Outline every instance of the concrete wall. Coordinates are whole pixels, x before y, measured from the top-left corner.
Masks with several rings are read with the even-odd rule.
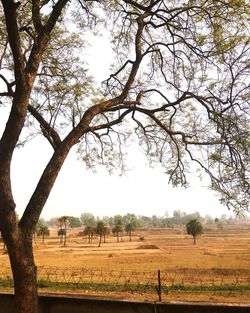
[[[65,296],[59,296],[43,295],[39,297],[39,313],[250,313],[250,306],[242,306],[232,305],[234,306],[220,305],[183,303],[175,304],[171,303],[139,302],[134,301],[132,302],[109,299]],[[0,313],[14,313],[14,296],[9,294],[0,294]]]

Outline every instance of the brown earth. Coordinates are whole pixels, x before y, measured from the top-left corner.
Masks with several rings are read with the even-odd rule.
[[[83,268],[89,270],[101,270],[108,272],[112,271],[151,272],[155,273],[159,270],[169,273],[177,272],[189,276],[201,272],[203,283],[216,273],[219,278],[225,274],[227,279],[250,282],[249,272],[250,268],[250,223],[233,225],[225,225],[223,230],[218,231],[214,225],[206,226],[205,234],[199,237],[195,246],[191,237],[186,234],[183,227],[172,229],[142,229],[134,232],[131,243],[129,237],[124,234],[120,242],[116,242],[116,238],[111,235],[106,237],[106,242],[98,248],[98,238],[94,238],[93,243],[89,244],[86,237],[78,236],[81,229],[70,230],[67,240],[67,247],[62,246],[56,234],[56,230],[51,230],[51,236],[45,239],[44,245],[39,237],[34,244],[34,252],[38,270],[42,267],[57,267],[57,269],[74,268]],[[250,303],[249,290],[240,292],[228,291],[230,292],[198,293],[169,292],[162,297],[164,301],[178,300],[224,302],[237,302]],[[70,290],[66,293],[94,295],[98,296],[103,295],[122,298],[157,300],[157,294],[113,292],[106,292]],[[8,256],[0,253],[0,271],[6,271],[9,266]],[[143,242],[139,239],[144,236]]]

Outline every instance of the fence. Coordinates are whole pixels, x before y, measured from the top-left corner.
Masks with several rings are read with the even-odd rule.
[[[71,289],[83,289],[109,291],[117,291],[145,293],[153,293],[157,292],[159,296],[159,301],[161,298],[161,293],[167,294],[171,292],[190,292],[194,293],[211,292],[241,292],[250,291],[250,270],[246,269],[235,270],[233,269],[211,269],[207,270],[201,269],[188,269],[136,272],[137,271],[113,270],[108,271],[100,269],[77,268],[73,267],[63,268],[55,266],[42,266],[38,268],[38,286],[42,288]],[[5,286],[12,286],[12,276],[9,268],[0,267],[0,285]]]

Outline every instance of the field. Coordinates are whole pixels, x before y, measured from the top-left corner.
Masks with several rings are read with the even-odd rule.
[[[180,300],[188,300],[222,302],[250,302],[250,224],[225,225],[223,230],[218,231],[214,225],[207,226],[204,234],[197,239],[197,244],[193,245],[192,238],[186,234],[183,227],[171,229],[142,229],[134,231],[131,243],[124,233],[120,242],[116,242],[116,238],[111,235],[107,236],[105,243],[98,247],[98,237],[94,238],[92,243],[88,243],[87,237],[79,236],[80,229],[73,229],[68,232],[67,244],[64,248],[56,234],[56,230],[51,230],[51,236],[45,239],[44,245],[39,237],[34,244],[34,252],[39,275],[42,279],[51,278],[66,282],[76,282],[78,275],[89,274],[92,283],[107,282],[116,283],[116,285],[132,283],[137,278],[137,283],[149,286],[151,285],[151,289],[122,291],[119,288],[107,291],[94,288],[70,288],[66,290],[53,286],[48,289],[45,283],[41,291],[47,291],[94,295],[103,295],[115,297],[157,300],[158,295],[155,290],[157,283],[157,270],[161,270],[162,282],[166,281],[169,289],[162,294],[163,301]],[[3,276],[9,267],[7,254],[0,254],[0,264]],[[225,284],[229,288],[222,288]],[[171,289],[171,284],[176,287]]]

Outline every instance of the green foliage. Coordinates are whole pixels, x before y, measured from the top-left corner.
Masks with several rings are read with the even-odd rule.
[[[107,167],[111,173],[119,167],[122,173],[126,168],[124,162],[125,153],[124,148],[135,134],[151,163],[160,162],[165,169],[173,186],[188,186],[189,162],[194,161],[204,173],[208,173],[211,180],[211,188],[221,194],[221,201],[227,205],[237,209],[248,208],[249,202],[249,157],[249,87],[247,81],[249,66],[249,2],[238,0],[224,2],[218,1],[169,1],[167,7],[164,2],[134,1],[126,3],[127,10],[123,10],[124,1],[118,0],[107,3],[88,1],[83,4],[85,11],[78,5],[68,3],[69,7],[60,17],[50,36],[48,43],[44,48],[29,103],[37,112],[40,118],[30,111],[25,122],[28,127],[28,136],[19,140],[19,145],[38,134],[44,135],[55,149],[55,143],[51,138],[50,130],[45,130],[41,122],[42,117],[60,138],[71,138],[66,135],[78,125],[78,131],[83,126],[82,119],[91,108],[99,108],[91,117],[87,126],[73,143],[78,143],[78,151],[86,166],[92,168],[101,164]],[[113,47],[110,70],[104,83],[99,89],[89,73],[88,58],[88,46],[96,39],[96,35],[105,28],[109,38],[106,43]],[[25,60],[29,59],[33,47],[35,47],[38,33],[32,18],[32,2],[22,1],[17,11],[17,21],[21,39],[21,45]],[[1,5],[0,34],[1,69],[7,76],[0,78],[9,91],[15,84],[14,61],[8,41],[3,10]],[[42,9],[41,19],[44,24],[48,20],[52,8]],[[3,101],[12,101],[12,94],[6,97],[4,92]],[[143,27],[139,30],[138,20],[143,21]],[[170,225],[169,220],[165,220],[165,225]],[[131,115],[133,123],[128,122]],[[105,107],[109,103],[109,108]]]
[[[95,232],[100,235],[103,235],[105,232],[106,225],[105,224],[102,220],[98,220],[96,225]]]
[[[195,244],[195,240],[197,236],[202,234],[203,232],[203,227],[201,223],[201,221],[200,223],[197,219],[193,219],[189,221],[186,225],[186,229],[188,234],[193,236],[194,240],[194,244]]]
[[[89,213],[83,213],[80,218],[82,225],[86,226],[87,227],[95,227],[96,223],[96,220],[93,214]]]
[[[49,236],[50,234],[50,232],[47,225],[42,225],[41,227],[40,225],[37,231],[37,236]]]
[[[69,226],[70,228],[74,228],[82,226],[82,224],[80,218],[72,216],[69,216],[68,218]]]
[[[66,234],[66,233],[65,229],[61,228],[58,230],[58,236],[65,236]]]

